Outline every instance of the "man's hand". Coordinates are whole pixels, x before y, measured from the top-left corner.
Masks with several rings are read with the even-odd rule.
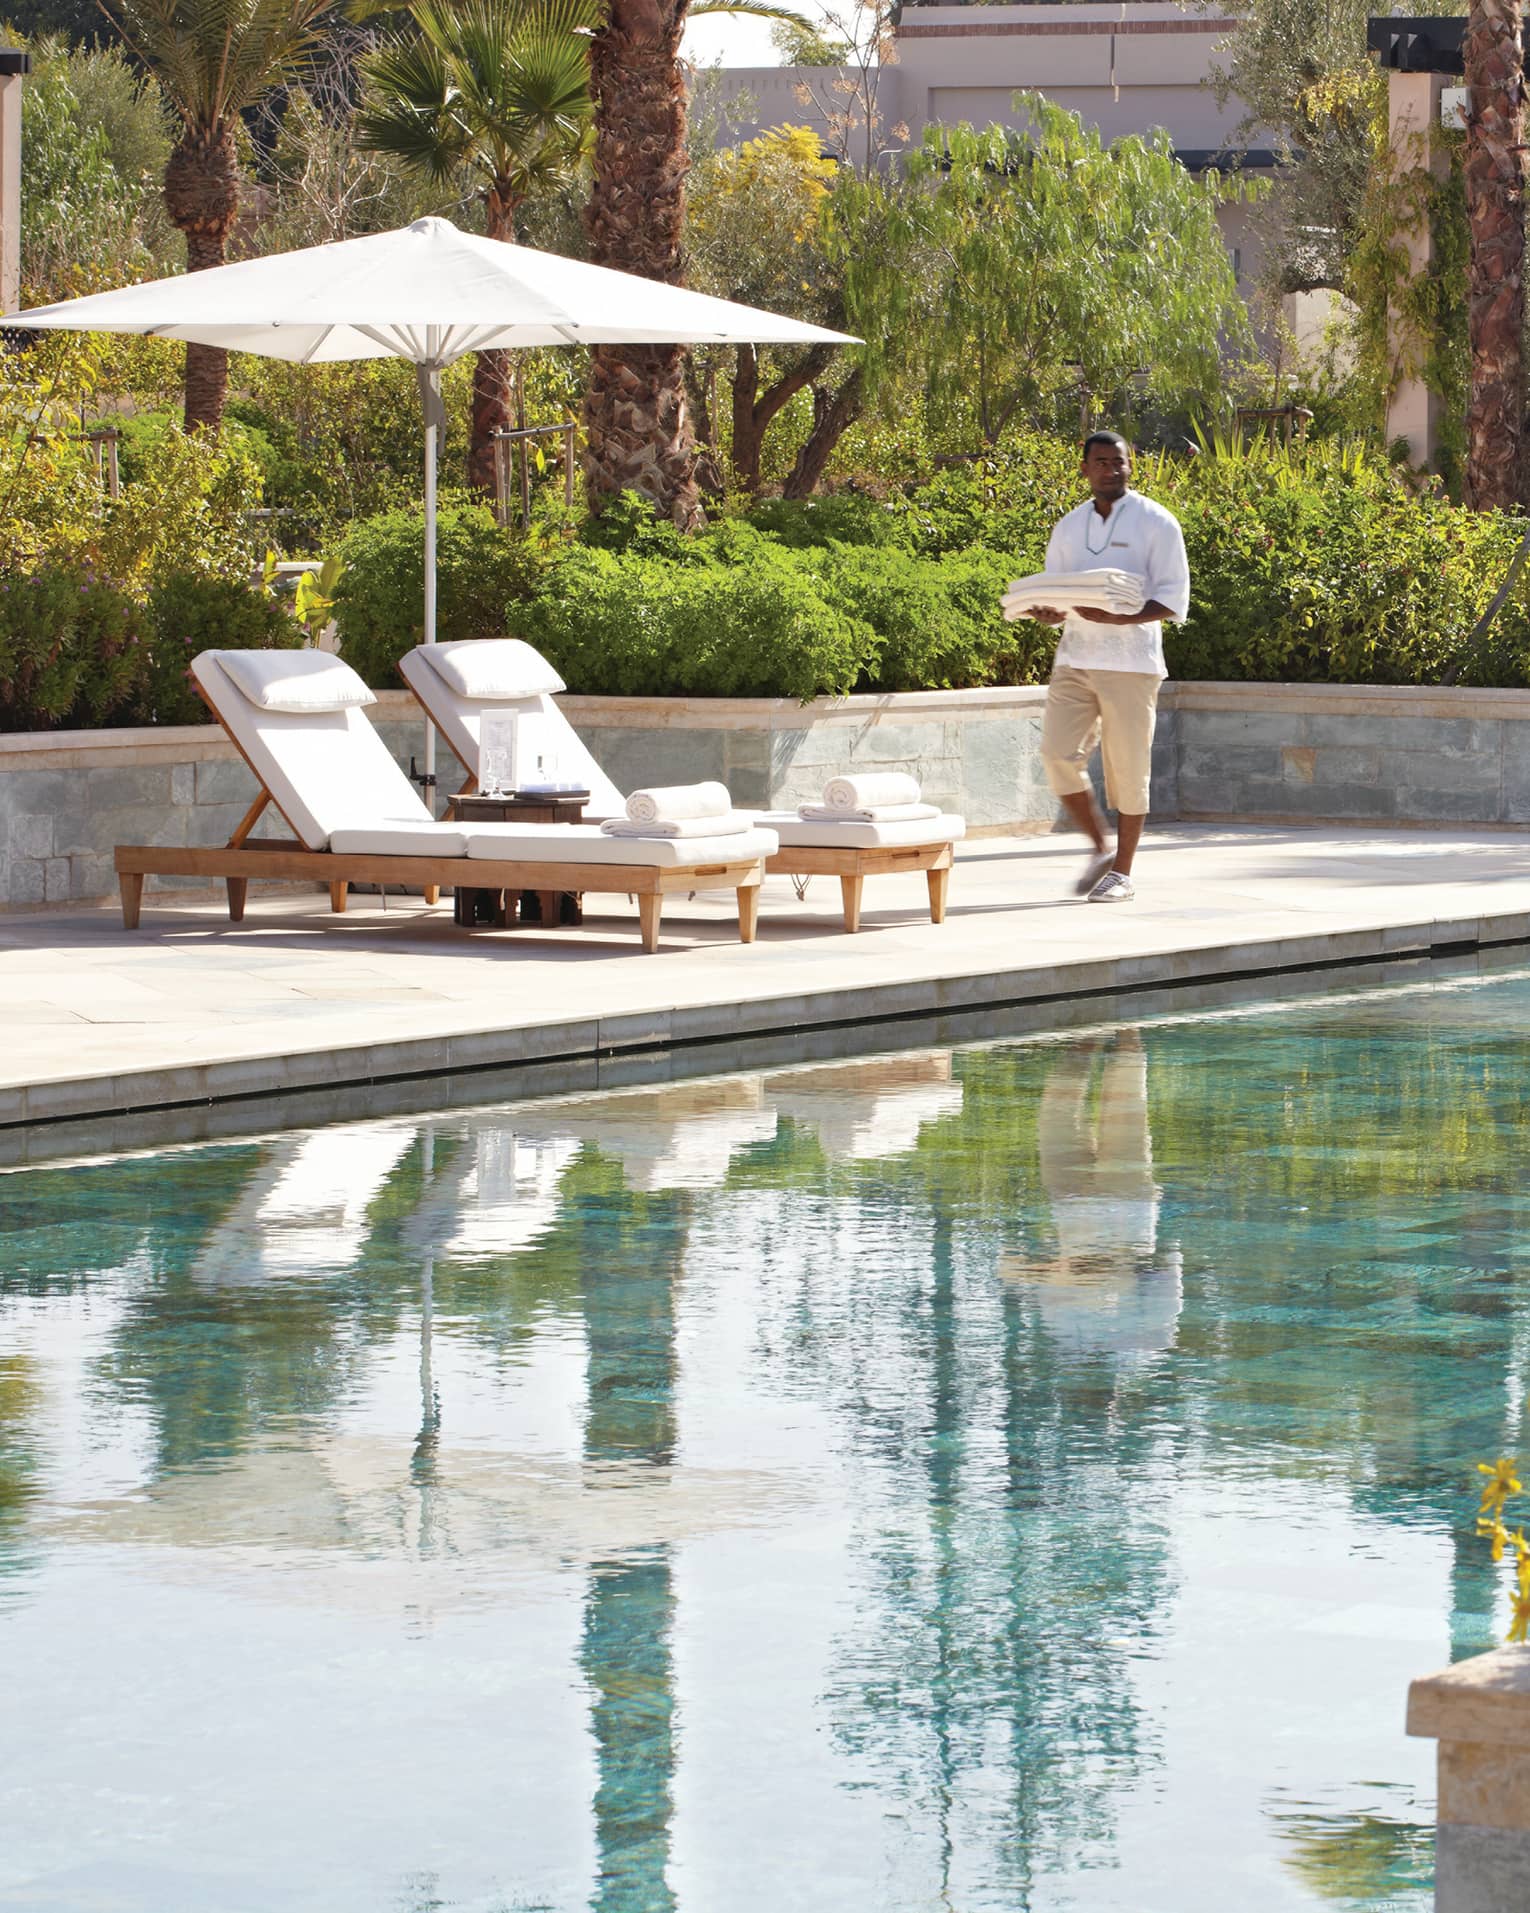
[[[1173,616],[1167,607],[1155,600],[1149,600],[1137,611],[1127,614],[1114,614],[1098,608],[1076,607],[1074,615],[1091,623],[1116,626],[1125,626],[1169,618]]]
[[[1062,610],[1050,607],[1034,607],[1029,615],[1034,620],[1050,626],[1061,626],[1065,621],[1067,614]]]

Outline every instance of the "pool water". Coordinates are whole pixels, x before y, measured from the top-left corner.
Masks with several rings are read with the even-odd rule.
[[[1401,1732],[1408,1679],[1501,1636],[1504,1591],[1472,1529],[1474,1461],[1515,1446],[1530,1378],[1530,980],[1513,976],[991,1047],[925,1052],[425,1119],[385,1120],[0,1177],[0,1907],[143,1913],[509,1913],[937,1913],[1427,1908],[1434,1748]]]

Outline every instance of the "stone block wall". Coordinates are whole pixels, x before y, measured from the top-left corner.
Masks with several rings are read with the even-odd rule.
[[[1175,813],[1184,820],[1507,825],[1530,823],[1530,691],[1203,683],[1168,687],[1175,715],[1178,773]]]

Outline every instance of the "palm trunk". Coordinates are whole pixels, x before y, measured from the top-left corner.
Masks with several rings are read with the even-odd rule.
[[[228,354],[225,349],[189,343],[186,348],[184,410],[184,428],[188,433],[201,428],[217,430],[221,423],[227,396],[228,378]],[[225,263],[226,243],[224,235],[187,233],[187,271],[197,271]]]
[[[510,427],[513,359],[508,349],[478,352],[474,361],[471,408],[471,434],[468,461],[468,484],[491,502],[495,495],[495,432]],[[518,201],[512,196],[508,181],[499,178],[487,193],[486,236],[513,244],[515,238],[514,215]]]
[[[1515,0],[1472,0],[1464,40],[1465,79],[1471,103],[1463,168],[1470,237],[1469,319],[1471,363],[1466,485],[1469,502],[1478,509],[1512,508],[1519,502],[1524,398],[1523,329],[1523,60],[1519,10]]]
[[[613,0],[607,23],[592,37],[591,91],[595,106],[595,181],[584,217],[595,263],[673,284],[684,283],[685,89],[677,57],[688,0]],[[696,481],[694,443],[685,394],[684,348],[677,346],[596,347],[584,403],[586,482],[593,510],[627,487],[644,492],[682,529],[704,523]]]
[[[228,236],[238,211],[238,174],[232,129],[221,125],[208,129],[186,129],[170,156],[164,178],[164,196],[170,220],[186,235],[188,272],[219,266],[225,262]],[[222,349],[189,343],[186,349],[184,422],[187,432],[204,427],[215,430],[221,424],[228,384],[228,353]]]

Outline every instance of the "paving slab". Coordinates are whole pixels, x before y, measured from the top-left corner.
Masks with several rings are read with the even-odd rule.
[[[1028,1011],[1030,1027],[1116,1013],[1169,991],[1178,1007],[1227,1000],[1228,988],[1334,966],[1371,966],[1523,945],[1530,962],[1530,832],[1176,826],[1152,833],[1139,856],[1135,902],[1092,906],[1071,894],[1083,860],[1071,838],[978,839],[961,847],[945,925],[930,925],[922,875],[868,880],[860,935],[842,934],[837,882],[817,878],[800,900],[786,878],[766,882],[757,944],[739,945],[729,896],[667,899],[659,953],[639,952],[635,905],[595,898],[582,927],[461,931],[446,904],[359,895],[336,917],[322,894],[253,892],[245,922],[230,925],[220,902],[148,895],[141,930],[126,933],[115,910],[92,909],[0,918],[0,979],[7,1037],[0,1063],[0,1160],[33,1159],[63,1144],[116,1135],[107,1118],[231,1101],[404,1083],[419,1107],[451,1079],[493,1071],[493,1093],[532,1093],[627,1078],[659,1057],[678,1075],[774,1060],[786,1039],[811,1049],[816,1032],[861,1029],[860,1046],[895,1046],[898,1022]]]

